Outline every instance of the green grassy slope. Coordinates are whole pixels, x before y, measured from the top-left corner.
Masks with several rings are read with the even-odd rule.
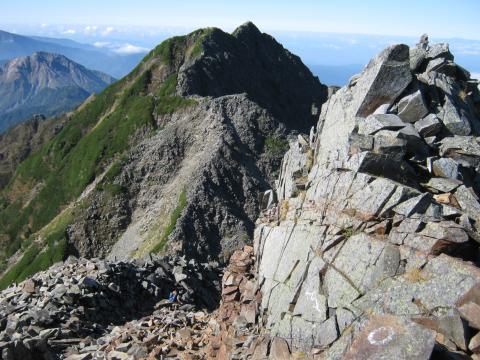
[[[117,159],[137,141],[136,133],[153,134],[156,127],[155,115],[167,115],[194,105],[196,101],[176,95],[178,63],[187,56],[197,56],[202,52],[201,42],[210,30],[200,30],[187,36],[168,39],[156,48],[126,77],[110,86],[92,100],[79,107],[63,129],[37,152],[28,157],[17,169],[14,177],[0,194],[0,272],[6,268],[7,260],[21,248],[24,256],[0,278],[0,288],[45,268],[66,257],[66,230],[71,220],[68,216],[57,226],[46,232],[42,230],[85,190],[88,185],[111,164],[114,163],[100,185],[107,191],[114,193],[122,190],[115,187],[110,178],[120,172],[123,163]],[[152,73],[156,73],[156,80],[152,79]]]

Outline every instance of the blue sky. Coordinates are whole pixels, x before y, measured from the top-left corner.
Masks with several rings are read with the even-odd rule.
[[[62,25],[64,30],[79,31],[79,26],[84,25],[83,30],[88,29],[111,34],[127,26],[146,27],[167,27],[194,28],[206,26],[215,26],[229,30],[248,20],[255,22],[262,30],[269,31],[275,30],[348,33],[418,36],[425,31],[434,37],[450,38],[455,37],[480,40],[480,0],[474,0],[406,0],[402,1],[370,0],[245,0],[239,1],[221,0],[183,0],[179,1],[145,0],[1,0],[0,9],[0,24],[17,26],[20,32],[23,26],[44,25],[42,26]]]

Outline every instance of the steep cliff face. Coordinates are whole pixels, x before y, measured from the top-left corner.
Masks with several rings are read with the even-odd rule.
[[[479,131],[479,98],[478,83],[471,79],[468,72],[455,64],[446,43],[409,49],[405,44],[389,47],[370,62],[361,74],[352,78],[349,84],[334,94],[324,106],[315,133],[292,142],[283,162],[277,186],[278,204],[267,209],[258,221],[255,233],[255,251],[259,284],[262,295],[261,313],[263,323],[272,335],[285,338],[293,349],[323,351],[322,358],[335,359],[393,358],[398,359],[429,359],[432,354],[468,353],[476,350],[467,347],[474,332],[462,324],[462,318],[473,328],[478,329],[472,309],[478,307],[480,279],[478,248],[479,235],[478,168],[480,158]]]
[[[293,131],[308,131],[327,95],[327,90],[298,59],[269,36],[262,33],[250,22],[229,35],[218,29],[205,29],[167,40],[156,48],[126,77],[87,101],[72,114],[61,131],[22,163],[0,197],[0,240],[5,260],[20,249],[4,266],[9,268],[0,286],[20,279],[70,254],[121,259],[144,256],[150,253],[181,252],[189,257],[222,261],[251,238],[258,213],[259,194],[270,187],[287,145],[286,136]],[[23,261],[14,263],[21,256]]]

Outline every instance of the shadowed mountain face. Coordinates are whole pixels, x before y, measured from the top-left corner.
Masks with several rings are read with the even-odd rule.
[[[310,131],[327,96],[327,90],[302,62],[268,35],[262,33],[249,22],[230,34],[214,28],[199,30],[185,36],[168,39],[156,48],[127,76],[91,98],[70,115],[59,133],[46,132],[52,138],[23,161],[0,194],[0,240],[4,268],[9,268],[0,282],[0,287],[29,275],[70,254],[121,259],[144,256],[150,253],[181,253],[193,258],[223,261],[252,237],[255,220],[259,212],[260,194],[270,188],[291,133]],[[15,153],[8,158],[19,159]]]
[[[95,71],[89,70],[61,55],[39,52],[26,57],[17,58],[9,61],[0,68],[0,132],[33,115],[40,113],[49,117],[74,108],[94,92],[99,92],[115,80],[111,76]]]

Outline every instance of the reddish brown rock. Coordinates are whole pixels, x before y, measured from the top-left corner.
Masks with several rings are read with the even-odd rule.
[[[238,286],[225,286],[227,287],[223,287],[222,291],[222,295],[228,295],[238,291]]]
[[[473,352],[474,353],[480,353],[480,332],[471,338],[471,339],[468,346],[469,350]]]
[[[287,343],[284,339],[277,337],[275,337],[272,341],[270,345],[270,358],[272,359],[283,360],[288,360],[292,357],[290,357],[290,352],[289,347]]]
[[[461,298],[457,302],[458,309],[462,317],[468,322],[470,326],[480,330],[480,285],[476,285],[470,290]]]
[[[35,293],[35,282],[31,279],[27,279],[29,280],[24,281],[22,288],[24,292],[28,293],[30,294]]]
[[[256,322],[257,308],[255,303],[251,303],[247,304],[243,304],[241,307],[240,315],[244,317],[249,324],[253,324]]]

